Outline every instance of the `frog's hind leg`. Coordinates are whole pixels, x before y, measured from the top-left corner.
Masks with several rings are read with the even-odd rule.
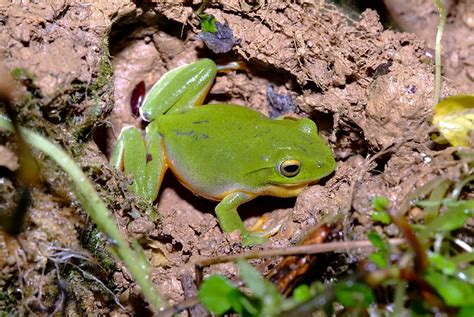
[[[157,133],[150,133],[144,140],[139,129],[129,126],[123,128],[120,134],[110,160],[112,165],[118,170],[132,177],[133,181],[131,188],[134,193],[151,203],[156,199],[165,172],[167,168],[166,159],[162,147],[161,136]]]
[[[217,70],[216,65],[211,59],[202,59],[193,63],[181,66],[166,73],[157,81],[147,94],[140,110],[141,117],[147,121],[151,121],[161,115],[168,114],[201,105],[213,83]]]

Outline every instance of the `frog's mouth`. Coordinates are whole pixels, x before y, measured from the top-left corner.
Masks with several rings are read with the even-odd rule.
[[[294,183],[296,184],[280,183],[275,183],[270,185],[266,187],[262,190],[261,195],[267,195],[281,197],[295,197],[300,193],[308,186],[317,182],[317,180],[311,180],[313,181]]]

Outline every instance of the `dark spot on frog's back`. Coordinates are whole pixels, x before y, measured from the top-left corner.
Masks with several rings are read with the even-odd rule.
[[[194,131],[175,131],[175,134],[178,136],[192,136],[194,133]]]
[[[195,141],[199,139],[208,139],[209,137],[209,135],[204,133],[199,134],[192,130],[190,131],[174,131],[175,135],[178,136],[192,137]]]
[[[192,122],[193,124],[197,124],[208,123],[210,122],[207,120],[201,120]]]
[[[149,153],[147,153],[146,156],[146,161],[147,163],[152,161],[153,159],[152,155]]]

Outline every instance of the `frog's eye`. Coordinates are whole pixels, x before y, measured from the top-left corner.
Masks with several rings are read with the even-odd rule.
[[[297,160],[293,160],[289,159],[291,160],[286,160],[280,163],[279,168],[280,173],[284,176],[288,177],[292,177],[296,176],[299,172],[301,168],[301,163]]]

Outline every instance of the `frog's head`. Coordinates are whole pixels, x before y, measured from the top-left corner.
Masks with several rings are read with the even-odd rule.
[[[261,175],[257,178],[265,183],[260,185],[262,190],[261,194],[283,197],[290,197],[298,195],[307,185],[314,183],[333,172],[336,166],[335,160],[330,148],[324,142],[322,138],[318,135],[318,131],[314,122],[308,119],[304,119],[296,120],[292,119],[295,129],[290,129],[291,133],[281,134],[279,138],[272,140],[274,141],[268,155],[265,160],[265,166],[254,172]]]

